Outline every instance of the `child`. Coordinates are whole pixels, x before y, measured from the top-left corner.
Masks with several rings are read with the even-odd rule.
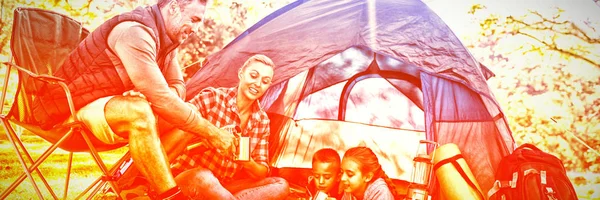
[[[394,200],[394,196],[397,196],[394,185],[382,169],[378,161],[378,159],[371,149],[364,147],[355,147],[348,150],[344,155],[341,166],[342,173],[341,182],[341,187],[345,191],[341,200]]]
[[[321,192],[327,195],[330,199],[334,198],[339,200],[341,197],[341,193],[339,192],[340,170],[341,159],[337,151],[333,149],[329,148],[319,149],[313,156],[312,161],[312,175],[309,179],[309,186],[308,188],[310,193],[313,198],[316,198],[317,192]]]

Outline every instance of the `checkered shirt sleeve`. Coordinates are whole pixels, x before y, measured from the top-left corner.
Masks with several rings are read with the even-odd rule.
[[[269,142],[268,144],[270,133],[270,122],[265,112],[254,113],[253,119],[259,119],[254,121],[251,133],[255,134],[255,136],[251,136],[251,145],[252,159],[256,162],[265,166],[269,169],[268,160],[268,148]]]

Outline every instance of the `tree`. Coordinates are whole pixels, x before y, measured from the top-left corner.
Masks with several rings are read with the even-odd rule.
[[[565,10],[557,7],[552,15],[544,14],[532,9],[522,16],[501,16],[492,14],[481,16],[486,7],[480,4],[472,5],[470,13],[476,18],[480,17],[481,34],[467,46],[476,51],[483,52],[479,58],[485,64],[492,67],[497,76],[490,84],[496,90],[496,94],[507,115],[516,143],[530,142],[561,158],[569,171],[581,171],[600,172],[600,156],[596,149],[600,149],[600,100],[600,37],[599,22],[592,18],[588,18],[581,22],[563,17]]]
[[[245,21],[247,17],[247,8],[241,4],[236,2],[229,2],[228,6],[222,1],[218,1],[214,3],[217,4],[215,11],[208,13],[203,26],[198,33],[187,39],[180,49],[179,54],[183,68],[184,76],[186,80],[192,76],[195,72],[201,68],[201,62],[209,55],[219,50],[223,47],[230,41],[242,32],[246,26]],[[226,17],[221,17],[222,15],[226,15],[230,15]]]
[[[243,31],[248,28],[258,20],[282,6],[288,4],[292,0],[266,1],[245,1],[223,0],[215,0],[211,10],[207,11],[204,24],[200,31],[188,39],[180,48],[179,55],[183,68],[184,76],[187,80],[197,71],[201,68],[201,64],[207,56],[219,50],[235,38]]]

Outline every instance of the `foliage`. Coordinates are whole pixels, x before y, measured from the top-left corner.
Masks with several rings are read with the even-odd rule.
[[[503,107],[517,143],[532,143],[562,159],[568,171],[575,171],[600,173],[600,167],[600,136],[600,52],[600,22],[590,17],[582,21],[567,20],[562,9],[556,8],[554,13],[550,15],[531,10],[521,16],[506,16],[483,14],[486,6],[475,4],[469,13],[480,20],[481,31],[479,37],[467,46],[472,50],[482,52],[479,60],[491,67],[497,76],[489,83],[495,90],[495,94]]]
[[[600,21],[596,18],[576,19],[568,15],[582,10],[571,10],[569,14],[559,7],[554,8],[553,12],[543,13],[541,8],[530,10],[519,16],[492,14],[484,4],[474,4],[469,12],[480,25],[479,35],[472,38],[468,38],[466,44],[479,61],[490,67],[496,75],[489,83],[507,118],[517,144],[531,143],[559,157],[570,172],[569,176],[575,185],[579,197],[599,198],[600,194],[595,190],[600,183],[596,175],[600,172],[600,136],[600,44]]]
[[[239,1],[225,0],[216,0],[206,14],[203,28],[191,37],[186,40],[180,49],[179,56],[186,80],[192,76],[195,72],[201,68],[201,64],[207,56],[219,50],[231,41],[243,31],[248,28],[258,20],[262,18],[276,9],[292,1],[289,0],[275,1],[243,1],[243,4]]]
[[[247,15],[247,10],[241,3],[232,2],[227,6],[222,2],[215,2],[217,9],[209,11],[205,19],[203,28],[201,28],[199,32],[186,40],[179,52],[180,59],[182,63],[184,75],[187,78],[200,69],[202,61],[209,55],[217,51],[223,47],[236,36],[240,34],[245,29],[245,19]],[[223,14],[217,14],[219,13],[230,13],[232,16],[222,17]]]

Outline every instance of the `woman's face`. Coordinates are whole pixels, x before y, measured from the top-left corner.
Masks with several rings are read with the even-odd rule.
[[[261,62],[255,61],[249,63],[244,69],[239,72],[239,76],[240,80],[239,85],[240,93],[246,98],[253,101],[261,97],[268,88],[270,87],[273,76],[273,68]]]
[[[341,181],[340,183],[345,192],[351,193],[355,196],[362,197],[369,181],[370,181],[372,177],[372,173],[367,174],[363,174],[359,169],[359,163],[354,159],[348,158],[344,158],[341,165],[342,173]]]

